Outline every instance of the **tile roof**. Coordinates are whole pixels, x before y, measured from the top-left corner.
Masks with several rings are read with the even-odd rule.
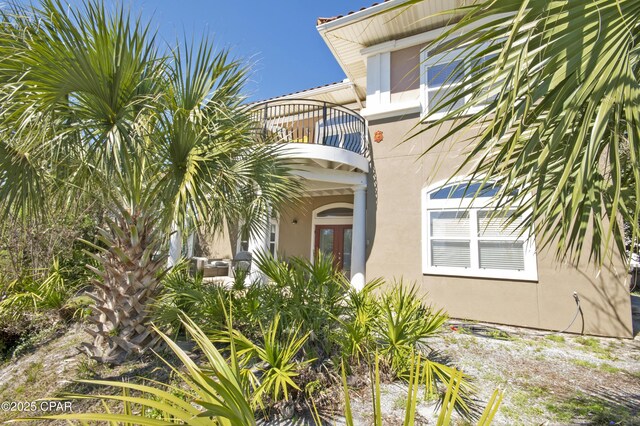
[[[319,17],[316,22],[316,26],[321,25],[341,18],[345,16],[351,15],[360,11],[366,10],[379,4],[387,2],[391,0],[382,0],[384,1],[376,2],[369,6],[360,8],[360,9],[355,11],[351,11],[343,15],[340,15],[332,17],[322,18],[324,17]]]

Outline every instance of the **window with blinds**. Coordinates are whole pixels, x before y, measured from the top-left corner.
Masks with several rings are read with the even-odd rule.
[[[479,265],[480,269],[499,269],[521,271],[525,270],[524,247],[523,241],[512,241],[517,238],[522,220],[514,217],[512,212],[506,215],[500,215],[484,210],[477,211],[478,229],[478,243]]]
[[[430,217],[431,224],[430,228],[431,232],[431,261],[434,266],[468,268],[471,266],[470,239],[469,241],[470,225],[469,216],[468,212],[446,211],[439,212],[431,212]]]
[[[443,52],[430,51],[426,49],[421,51],[420,59],[421,73],[421,101],[424,114],[437,107],[439,112],[435,114],[431,114],[432,118],[437,118],[449,112],[465,106],[469,100],[469,96],[454,96],[455,89],[468,82],[485,75],[489,72],[490,60],[496,57],[495,53],[487,54],[476,60],[467,59],[470,53],[463,48],[450,50]],[[490,90],[486,90],[481,96],[481,101],[476,106],[482,106],[493,102],[501,85],[496,82]],[[487,49],[491,44],[486,43],[478,47],[474,53]],[[482,98],[485,93],[487,98]]]
[[[458,60],[451,61],[453,62],[436,64],[426,67],[427,85],[427,102],[428,108],[433,108],[438,106],[448,104],[446,111],[454,110],[464,105],[464,99],[458,99],[454,101],[452,97],[453,88],[461,84],[463,75],[455,70],[459,68],[462,61]]]
[[[487,207],[488,201],[498,188],[490,187],[486,192],[462,190],[458,185],[426,191],[424,198],[426,206],[425,235],[423,241],[425,254],[423,270],[428,274],[472,276],[493,278],[537,280],[537,271],[533,238],[529,238],[530,233],[523,226],[522,218],[515,216],[513,211],[506,212],[494,211]],[[476,190],[480,188],[477,184],[465,185],[467,189],[475,185]]]

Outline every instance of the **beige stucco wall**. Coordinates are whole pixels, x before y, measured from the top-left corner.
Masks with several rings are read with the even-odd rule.
[[[426,275],[422,274],[421,192],[424,187],[451,176],[464,154],[448,146],[418,158],[435,138],[435,132],[426,132],[404,143],[403,139],[415,124],[417,116],[398,121],[392,119],[370,122],[369,129],[371,134],[378,130],[384,131],[384,142],[373,144],[373,172],[375,182],[369,186],[367,204],[367,234],[368,242],[367,279],[382,277],[389,279],[402,277],[407,281],[415,281],[435,305],[445,308],[454,317],[548,329],[565,329],[577,311],[572,292],[579,293],[584,315],[584,332],[589,334],[631,337],[632,330],[629,292],[626,285],[627,274],[620,258],[608,269],[598,272],[585,263],[576,268],[557,262],[551,253],[544,251],[537,253],[538,282],[532,282]],[[579,317],[569,331],[580,332],[583,325]],[[460,138],[471,136],[472,131]]]
[[[353,203],[353,195],[342,195],[340,196],[304,197],[297,205],[286,209],[280,214],[279,229],[278,252],[281,257],[291,257],[295,256],[309,258],[311,252],[312,230],[312,214],[313,210],[326,205],[340,202]],[[296,224],[292,223],[295,219]]]
[[[205,228],[198,232],[195,253],[196,256],[206,257],[210,259],[227,259],[232,258],[235,253],[235,240],[230,238],[228,227],[224,226],[223,232],[214,233],[210,232]]]

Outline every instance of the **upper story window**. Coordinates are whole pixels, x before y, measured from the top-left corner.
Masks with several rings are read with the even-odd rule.
[[[537,274],[535,244],[530,234],[520,229],[521,219],[513,216],[513,211],[496,213],[491,207],[490,199],[499,189],[490,185],[481,189],[479,182],[469,184],[465,182],[423,191],[423,273],[428,274],[463,276],[537,281]]]
[[[430,55],[427,50],[423,50],[420,57],[421,77],[421,101],[423,114],[436,107],[440,109],[439,114],[431,115],[435,119],[440,118],[448,112],[463,107],[468,100],[468,96],[462,96],[454,94],[454,89],[468,81],[472,75],[482,69],[486,61],[495,55],[488,55],[475,62],[467,59],[468,52],[463,49],[456,49],[449,51]],[[493,98],[488,97],[481,104],[489,103]],[[489,45],[479,46],[479,49],[484,49]]]

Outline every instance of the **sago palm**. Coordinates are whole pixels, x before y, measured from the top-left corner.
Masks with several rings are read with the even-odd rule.
[[[415,133],[437,128],[443,129],[429,151],[455,136],[466,148],[464,159],[455,174],[466,173],[479,180],[494,181],[501,188],[495,200],[505,209],[515,208],[527,228],[535,223],[537,236],[546,244],[553,243],[560,257],[577,260],[581,253],[589,253],[592,260],[601,263],[611,255],[613,249],[623,250],[624,232],[620,219],[630,223],[635,237],[639,235],[640,193],[640,73],[638,62],[640,51],[640,3],[636,0],[478,0],[452,11],[460,19],[426,48],[429,55],[460,47],[455,59],[462,59],[451,76],[463,74],[462,84],[453,87],[447,101],[431,107],[425,120]],[[479,129],[470,139],[460,141],[461,130]],[[417,0],[402,3],[401,7],[411,7]],[[443,118],[435,119],[435,113],[445,113]]]
[[[94,343],[85,349],[97,359],[116,361],[145,350],[155,341],[148,324],[148,307],[158,293],[158,284],[166,268],[167,236],[172,229],[186,231],[189,224],[217,231],[226,223],[242,220],[255,231],[266,221],[269,204],[277,207],[290,193],[294,186],[274,144],[257,143],[252,136],[252,123],[242,105],[242,90],[247,70],[225,50],[216,51],[206,38],[198,45],[172,46],[160,51],[149,27],[119,8],[110,12],[100,2],[91,2],[79,10],[69,9],[57,0],[43,0],[36,6],[27,8],[16,6],[5,9],[0,24],[0,155],[0,212],[36,216],[42,211],[43,194],[51,194],[63,207],[81,195],[92,194],[110,213],[94,256],[100,265],[96,270]]]

